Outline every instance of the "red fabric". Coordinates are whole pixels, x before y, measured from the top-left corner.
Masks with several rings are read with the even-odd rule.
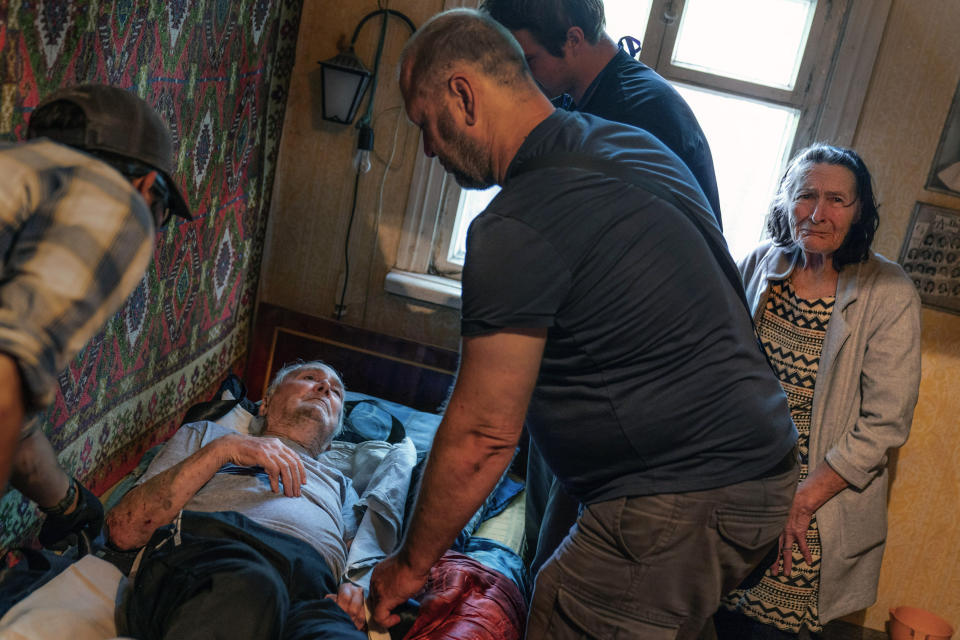
[[[404,640],[521,640],[527,615],[526,603],[517,585],[503,575],[464,555],[449,550],[432,569],[426,585],[419,595],[420,611],[415,623],[404,637]]]

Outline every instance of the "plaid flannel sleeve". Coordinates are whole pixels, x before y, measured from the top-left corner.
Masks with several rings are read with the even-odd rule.
[[[140,281],[153,252],[153,221],[145,202],[125,178],[100,162],[75,153],[51,142],[0,151],[0,173],[6,177],[0,187],[0,246],[3,250],[2,276],[0,280],[0,350],[17,359],[29,401],[28,410],[36,411],[52,401],[57,387],[56,377],[117,310]],[[65,153],[72,162],[57,162],[57,154]]]

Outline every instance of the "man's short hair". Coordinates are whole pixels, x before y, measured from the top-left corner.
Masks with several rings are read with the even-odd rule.
[[[339,372],[331,366],[320,360],[314,360],[305,362],[301,361],[285,365],[276,372],[267,388],[264,400],[270,398],[278,386],[289,376],[303,369],[322,369],[334,375],[345,393],[346,389],[341,376]],[[341,409],[339,414],[337,427],[331,436],[331,439],[339,435],[343,429],[345,418],[345,412],[343,404],[341,402]]]
[[[422,25],[406,44],[401,55],[401,70],[408,61],[412,64],[409,78],[417,92],[437,90],[443,84],[447,72],[458,63],[466,62],[477,67],[483,74],[503,85],[510,85],[523,81],[532,81],[522,49],[510,33],[501,25],[482,12],[471,9],[453,9],[436,15]]]
[[[525,30],[554,57],[562,57],[568,30],[577,25],[584,33],[585,39],[591,44],[596,44],[605,31],[605,14],[602,0],[483,0],[480,8],[511,31]]]

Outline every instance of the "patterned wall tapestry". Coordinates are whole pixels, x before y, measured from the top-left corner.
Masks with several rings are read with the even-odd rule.
[[[44,415],[45,429],[66,468],[99,494],[135,465],[143,451],[175,429],[185,409],[198,400],[207,399],[229,370],[243,367],[259,271],[268,205],[302,0],[0,0],[0,140],[22,140],[31,110],[44,95],[59,87],[85,82],[103,82],[134,91],[155,106],[175,136],[176,178],[183,187],[196,220],[173,224],[157,235],[155,260],[125,306],[60,376],[60,393]],[[0,549],[28,540],[38,526],[35,508],[12,490],[0,503]]]

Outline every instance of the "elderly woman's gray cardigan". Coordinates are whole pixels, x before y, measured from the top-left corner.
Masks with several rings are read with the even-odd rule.
[[[912,283],[898,265],[872,252],[867,262],[847,265],[840,271],[834,309],[825,335],[814,392],[809,449],[810,472],[825,461],[851,485],[824,504],[816,513],[822,550],[819,614],[823,623],[874,604],[886,534],[887,471],[888,451],[903,445],[908,436],[918,393],[921,369],[920,299]],[[766,304],[770,281],[786,279],[795,266],[796,253],[768,243],[758,248],[739,265],[755,321],[759,321]]]

